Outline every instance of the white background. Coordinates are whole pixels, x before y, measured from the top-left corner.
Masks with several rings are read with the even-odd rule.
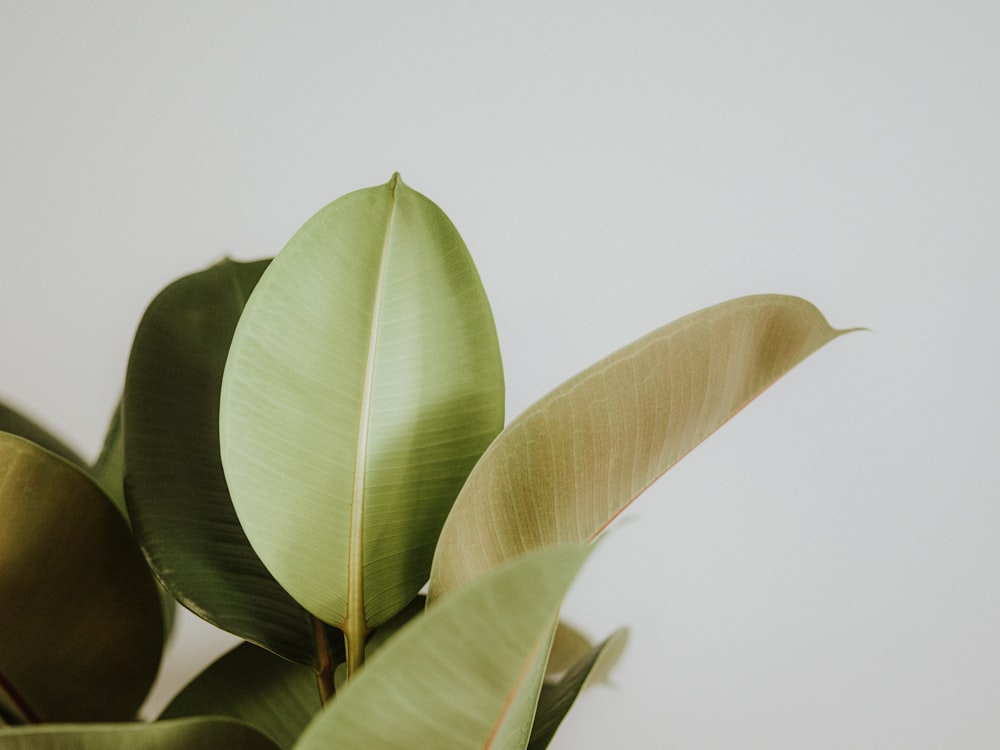
[[[1000,142],[1000,4],[993,2],[586,2],[19,2],[0,0],[0,394],[94,456],[120,389],[132,334],[145,305],[166,282],[228,256],[271,256],[321,206],[345,192],[386,181],[394,170],[447,211],[470,246],[493,304],[506,366],[509,416],[613,348],[679,316],[730,297],[759,292],[794,293],[816,302],[835,326],[868,325],[810,358],[686,459],[634,505],[595,554],[567,602],[565,616],[596,639],[627,623],[633,638],[611,686],[585,694],[558,735],[555,748],[1000,748],[1000,484],[997,480]],[[227,642],[185,620],[158,701]]]

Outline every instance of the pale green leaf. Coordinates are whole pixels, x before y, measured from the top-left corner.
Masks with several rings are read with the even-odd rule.
[[[762,295],[737,299],[704,309],[648,334],[572,378],[525,411],[500,434],[471,473],[443,529],[435,556],[429,593],[430,602],[504,561],[547,544],[591,541],[645,488],[789,369],[842,332],[832,329],[814,306],[798,297]]]
[[[411,622],[372,656],[360,673],[312,723],[295,746],[295,750],[372,750],[474,750],[479,749],[508,750],[524,748],[530,731],[531,713],[510,721],[511,707],[519,702],[517,697],[527,689],[531,712],[537,696],[535,682],[527,677],[533,665],[544,661],[561,600],[588,553],[586,545],[543,549],[503,567],[451,595]]]
[[[278,750],[277,746],[265,736],[246,724],[231,719],[215,717],[202,717],[153,723],[87,724],[56,724],[0,729],[0,750]]]
[[[25,439],[0,432],[0,673],[6,699],[16,700],[21,718],[50,721],[107,721],[133,718],[156,674],[164,638],[159,599],[152,576],[121,515],[93,480],[74,465]]]
[[[223,464],[236,510],[254,549],[281,585],[320,619],[343,629],[350,639],[389,619],[411,600],[426,580],[439,529],[470,468],[501,427],[503,419],[502,373],[492,314],[475,267],[457,231],[436,205],[394,177],[388,184],[351,193],[328,205],[302,227],[263,275],[237,326],[223,381],[220,423]]]
[[[242,720],[268,736],[283,750],[291,747],[311,719],[321,708],[316,674],[308,668],[288,661],[250,643],[244,643],[222,656],[192,680],[161,713],[160,720],[190,716],[209,715],[226,716]]]

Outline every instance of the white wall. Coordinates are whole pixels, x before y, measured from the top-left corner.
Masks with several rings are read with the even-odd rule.
[[[510,416],[565,378],[635,336],[694,309],[745,293],[773,291],[807,296],[838,326],[865,325],[874,331],[839,340],[796,369],[641,498],[593,558],[566,605],[565,616],[596,638],[625,623],[634,636],[611,688],[590,690],[563,727],[554,747],[813,748],[980,748],[1000,746],[1000,495],[996,469],[1000,236],[1000,5],[992,2],[545,2],[460,2],[44,2],[0,4],[0,392],[94,455],[120,388],[132,332],[145,305],[166,282],[230,254],[245,259],[274,254],[312,212],[344,192],[385,181],[393,171],[440,204],[465,235],[493,303],[506,363]],[[188,622],[181,643],[222,647]]]

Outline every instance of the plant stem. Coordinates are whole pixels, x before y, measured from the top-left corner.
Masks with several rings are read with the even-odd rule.
[[[368,631],[367,626],[362,617],[355,619],[350,619],[346,622],[344,631],[346,656],[347,674],[348,679],[353,678],[364,662],[364,654]]]
[[[335,665],[333,664],[323,622],[313,616],[314,633],[319,661],[319,670],[316,676],[321,702],[325,705],[335,696],[335,682],[334,675]]]
[[[5,724],[15,725],[24,724],[42,724],[41,719],[27,701],[18,691],[2,672],[0,672],[0,725]]]

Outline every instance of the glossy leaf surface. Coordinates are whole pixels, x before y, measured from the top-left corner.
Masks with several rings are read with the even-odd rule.
[[[394,177],[388,184],[351,193],[330,204],[309,220],[275,259],[256,288],[237,327],[224,378],[220,420],[223,463],[238,515],[252,544],[275,578],[316,616],[352,635],[381,624],[410,602],[426,580],[439,528],[470,468],[501,427],[503,419],[502,373],[492,314],[475,267],[456,229],[436,205]]]
[[[160,716],[160,720],[191,716],[217,715],[240,719],[268,736],[283,750],[291,747],[311,719],[321,708],[315,673],[307,667],[290,662],[252,644],[244,643],[222,656],[202,672],[175,697]]]
[[[387,642],[307,729],[294,750],[348,750],[434,748],[438,750],[507,749],[525,747],[530,729],[530,714],[517,732],[504,731],[512,705],[521,691],[528,690],[533,700],[535,687],[525,680],[531,665],[544,657],[562,598],[590,550],[584,545],[542,550],[502,567],[430,608]]]
[[[29,441],[6,433],[0,433],[0,667],[3,682],[21,697],[28,717],[48,721],[104,721],[133,719],[155,676],[164,642],[159,598],[152,576],[122,517],[93,480],[73,465]]]
[[[46,725],[0,730],[0,750],[221,750],[279,750],[272,741],[246,724],[226,718],[209,717],[152,723],[94,724],[80,724]]]
[[[222,469],[218,435],[218,409],[223,369],[237,319],[268,261],[242,263],[227,260],[170,284],[151,302],[137,330],[129,362],[123,399],[126,499],[133,528],[159,578],[182,604],[213,624],[297,662],[314,667],[317,661],[312,618],[275,581],[252,549],[234,511]]]
[[[796,297],[762,295],[736,299],[697,312],[659,329],[621,349],[561,385],[514,420],[493,443],[469,477],[442,532],[435,558],[429,593],[431,601],[503,562],[546,544],[591,541],[645,488],[789,369],[842,332],[832,329],[814,306]]]

